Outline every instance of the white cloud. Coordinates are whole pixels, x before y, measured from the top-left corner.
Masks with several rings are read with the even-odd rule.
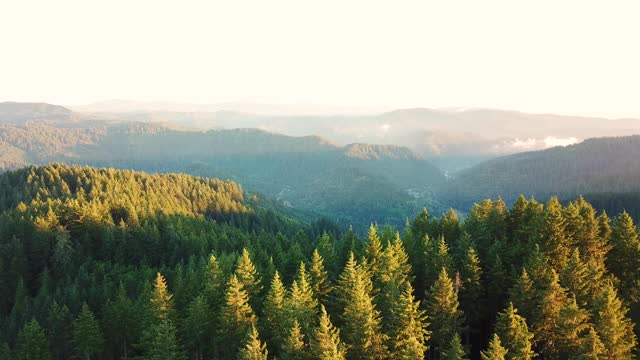
[[[544,143],[546,148],[558,146],[566,146],[575,144],[579,142],[578,138],[573,137],[563,138],[559,138],[552,136],[548,136],[544,139]]]
[[[516,138],[511,145],[513,147],[519,149],[530,149],[535,147],[537,143],[537,140],[533,138],[522,139]]]

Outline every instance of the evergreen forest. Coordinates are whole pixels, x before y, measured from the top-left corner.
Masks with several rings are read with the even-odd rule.
[[[246,194],[236,182],[174,174],[148,174],[141,172],[54,164],[10,170],[0,175],[0,359],[48,360],[53,359],[253,359],[377,359],[491,360],[564,359],[633,359],[638,350],[637,324],[640,319],[640,238],[632,217],[626,212],[610,217],[580,197],[567,201],[552,197],[540,201],[522,196],[510,205],[498,197],[477,202],[463,218],[453,211],[434,216],[425,208],[399,228],[373,222],[366,231],[336,225],[325,219],[309,223],[283,213]]]

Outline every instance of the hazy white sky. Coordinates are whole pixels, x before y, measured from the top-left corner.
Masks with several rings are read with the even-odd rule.
[[[405,107],[482,106],[541,112],[640,117],[640,1],[537,0],[533,1],[451,1],[257,0],[193,1],[99,0],[0,0],[0,100],[41,101],[64,104],[79,104],[108,99],[165,100],[203,103],[241,100],[263,102]]]

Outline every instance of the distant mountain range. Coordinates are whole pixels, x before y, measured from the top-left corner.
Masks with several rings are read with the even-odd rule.
[[[365,109],[311,105],[272,105],[245,103],[202,104],[162,103],[147,103],[120,101],[108,101],[84,106],[77,106],[72,109],[94,118],[124,121],[156,122],[175,127],[200,130],[242,128],[256,128],[292,136],[318,135],[340,145],[355,143],[370,143],[405,146],[421,156],[432,160],[443,170],[452,173],[493,157],[526,151],[539,150],[559,145],[573,144],[592,137],[607,136],[622,136],[640,133],[640,119],[613,119],[545,114],[531,114],[513,111],[477,108],[457,108],[431,109],[421,108],[393,110],[382,108]]]
[[[461,208],[468,208],[472,203],[485,198],[501,196],[509,203],[515,201],[520,194],[545,199],[553,195],[567,199],[581,195],[639,193],[640,191],[640,136],[598,138],[589,139],[579,144],[511,155],[490,160],[458,173],[454,179],[438,190],[440,198],[448,204]]]
[[[640,120],[630,119],[617,120],[532,114],[484,109],[442,110],[417,109],[401,110],[374,115],[296,116],[257,115],[226,111],[185,113],[171,112],[80,113],[55,105],[32,103],[0,103],[0,170],[50,162],[126,168],[157,172],[183,172],[195,175],[232,179],[252,192],[259,192],[278,201],[281,206],[333,217],[341,223],[366,228],[370,220],[399,225],[426,205],[436,213],[453,207],[464,213],[476,201],[501,195],[510,203],[520,194],[545,199],[552,194],[567,199],[583,194],[613,210],[629,205],[624,194],[640,193],[640,136],[615,137],[581,140],[595,136],[640,133]],[[602,198],[603,193],[618,199],[613,202]]]
[[[198,104],[175,102],[147,102],[123,100],[108,100],[85,105],[68,106],[72,110],[85,113],[121,113],[160,112],[169,113],[173,112],[180,113],[207,113],[223,111],[268,115],[278,115],[283,116],[306,115],[349,114],[373,114],[389,110],[384,107],[372,107],[339,106],[320,104],[271,104],[248,102],[233,102]]]
[[[196,131],[177,130],[159,123],[120,121],[97,121],[92,117],[84,117],[80,114],[74,117],[74,122],[58,122],[35,120],[17,122],[5,121],[0,126],[0,168],[15,168],[27,165],[54,162],[135,169],[156,172],[183,172],[195,175],[233,179],[252,192],[260,192],[276,199],[285,206],[329,216],[344,224],[364,228],[373,220],[382,223],[403,224],[407,217],[428,206],[437,211],[446,209],[434,200],[432,190],[446,181],[444,174],[437,168],[407,148],[402,146],[355,143],[341,146],[317,136],[296,137],[272,133],[258,129],[239,129]],[[28,104],[26,108],[39,106]]]

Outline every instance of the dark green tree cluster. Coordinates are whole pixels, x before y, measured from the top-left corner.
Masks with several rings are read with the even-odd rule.
[[[4,296],[0,297],[0,358],[14,359],[235,359],[630,359],[638,349],[634,328],[640,313],[640,241],[633,221],[625,212],[611,220],[604,213],[598,214],[582,197],[564,207],[553,197],[546,205],[522,197],[510,208],[499,199],[482,201],[461,221],[455,211],[436,218],[423,211],[400,234],[395,228],[372,226],[362,239],[351,229],[336,234],[333,226],[305,225],[277,214],[254,209],[244,204],[241,190],[236,184],[179,175],[147,175],[140,173],[53,165],[0,174],[0,291]]]

